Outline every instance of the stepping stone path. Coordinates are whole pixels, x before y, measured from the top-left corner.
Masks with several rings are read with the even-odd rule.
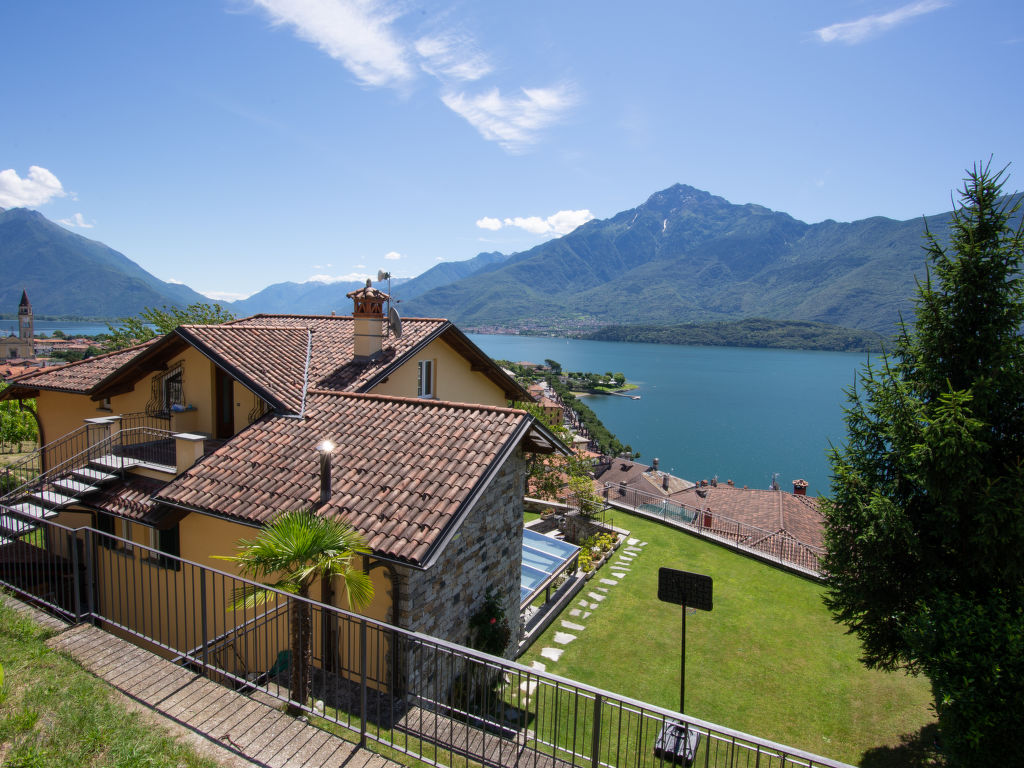
[[[587,592],[570,611],[568,615],[577,621],[562,620],[560,625],[562,629],[571,631],[556,631],[552,640],[558,645],[566,646],[576,639],[586,629],[586,625],[577,622],[588,619],[609,595],[609,588],[618,586],[631,570],[630,566],[636,557],[640,555],[648,544],[635,538],[629,538],[617,552],[617,558],[614,564],[608,563],[613,578],[600,578],[593,591]],[[543,647],[540,655],[551,662],[557,662],[565,651],[565,647]],[[522,684],[521,689],[529,696],[537,689],[537,682],[527,681]],[[547,664],[535,661],[530,665],[535,669],[542,672],[547,670]]]

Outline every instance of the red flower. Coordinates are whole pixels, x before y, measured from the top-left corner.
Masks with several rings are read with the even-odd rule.
[[[495,624],[497,619],[492,617],[490,620],[490,624]]]

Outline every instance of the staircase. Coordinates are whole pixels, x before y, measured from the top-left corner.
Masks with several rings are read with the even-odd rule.
[[[170,443],[173,458],[173,441],[169,431],[148,429],[142,436],[150,440],[139,440],[139,428],[123,429],[91,445],[82,440],[87,431],[79,430],[41,448],[17,466],[3,470],[6,478],[30,478],[0,496],[0,546],[27,536],[38,529],[40,521],[56,517],[61,509],[81,502],[104,486],[122,477],[126,471],[142,465],[172,473],[176,472],[172,457],[167,464],[166,451],[155,449],[158,444]],[[61,457],[71,453],[68,447],[80,449],[47,471],[39,472],[43,457]],[[18,481],[9,479],[4,487],[9,487]]]

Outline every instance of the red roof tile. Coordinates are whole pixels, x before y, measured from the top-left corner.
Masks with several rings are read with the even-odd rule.
[[[319,495],[319,458],[314,446],[326,438],[337,446],[332,457],[332,496],[320,513],[338,516],[353,525],[376,553],[422,565],[447,528],[466,511],[474,493],[529,420],[528,414],[513,409],[317,390],[309,394],[305,418],[274,415],[252,425],[164,488],[156,498],[192,509],[261,524],[281,511],[314,505]]]
[[[147,350],[157,340],[153,340],[143,344],[63,365],[45,368],[10,381],[12,388],[43,389],[82,393],[87,393],[113,373]]]
[[[823,547],[823,519],[818,507],[816,498],[796,495],[782,491],[738,488],[721,484],[715,487],[692,488],[671,496],[673,501],[703,510],[710,508],[713,514],[723,516],[764,530],[769,533],[785,532],[802,543],[815,547]]]

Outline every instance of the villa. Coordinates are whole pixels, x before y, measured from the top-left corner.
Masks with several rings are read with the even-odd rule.
[[[402,628],[465,645],[470,619],[493,588],[511,621],[510,653],[519,640],[520,573],[527,452],[565,451],[542,423],[505,402],[527,400],[527,393],[450,322],[438,319],[404,319],[400,328],[389,326],[383,308],[389,296],[368,285],[347,295],[355,302],[352,316],[259,315],[215,326],[185,326],[145,344],[15,378],[0,397],[36,400],[44,480],[27,494],[2,499],[16,514],[0,515],[0,537],[25,535],[34,519],[46,519],[71,528],[90,527],[118,537],[92,549],[101,576],[95,597],[105,615],[137,616],[139,606],[171,593],[196,596],[198,590],[177,558],[226,570],[232,567],[210,557],[236,553],[239,539],[252,539],[280,511],[307,507],[351,523],[373,551],[361,563],[374,582],[375,598],[360,613]],[[183,597],[155,640],[180,648],[195,619],[195,600]],[[143,560],[150,577],[127,597],[115,577],[127,560]],[[312,593],[325,604],[350,609],[334,583],[323,583]],[[209,621],[221,621],[223,598],[205,604]],[[247,670],[269,665],[266,658],[243,660]]]

